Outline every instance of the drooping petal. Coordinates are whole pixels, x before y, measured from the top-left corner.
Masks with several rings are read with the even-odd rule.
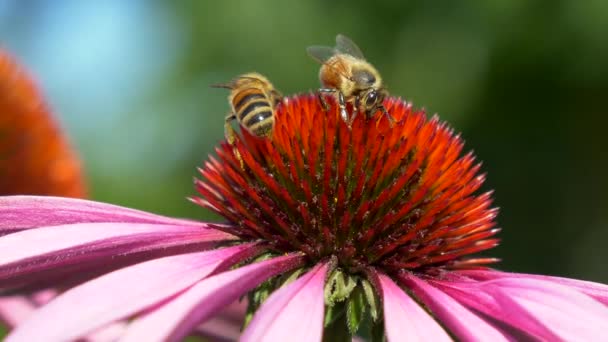
[[[166,217],[124,207],[98,202],[78,199],[44,196],[0,196],[0,236],[26,229],[75,223],[102,222],[147,223],[190,226],[205,226],[200,222]]]
[[[540,280],[526,279],[501,279],[481,283],[479,289],[491,294],[503,308],[503,312],[510,312],[514,314],[521,312],[527,313],[519,317],[523,320],[528,316],[532,316],[537,321],[543,324],[562,340],[571,341],[589,341],[596,340],[600,336],[604,336],[608,326],[608,307],[597,301],[575,290],[565,286]],[[525,326],[526,322],[524,321],[519,324]]]
[[[121,341],[178,341],[199,324],[212,316],[222,308],[272,276],[291,270],[302,265],[304,261],[303,255],[291,254],[252,264],[208,278],[200,282],[163,306],[143,317],[134,321]]]
[[[443,329],[423,308],[388,277],[383,274],[377,274],[378,280],[382,293],[382,297],[384,309],[385,331],[388,341],[396,342],[404,339],[406,333],[408,341],[451,341],[450,337]]]
[[[114,269],[145,260],[163,256],[202,250],[231,238],[228,234],[212,229],[205,229],[201,227],[135,223],[83,223],[34,229],[8,235],[0,238],[0,291],[19,287],[40,286],[60,280],[67,281],[70,276],[77,276],[78,279],[89,278],[94,274],[102,274]]]
[[[582,292],[607,305],[608,305],[608,285],[593,282],[567,278],[532,274],[506,272],[494,270],[464,270],[457,272],[463,275],[471,277],[477,280],[486,280],[507,278],[520,279],[535,279],[548,281],[570,287]]]
[[[256,313],[239,340],[245,342],[264,341],[321,341],[323,332],[324,296],[324,290],[325,280],[328,269],[328,263],[323,263],[316,266],[306,274],[293,282],[277,290],[267,299]]]
[[[586,295],[580,288],[567,286],[545,279],[552,277],[534,276],[527,277],[523,275],[491,271],[457,271],[470,276],[477,274],[475,278],[491,280],[467,280],[459,282],[454,280],[432,282],[458,301],[487,315],[512,326],[542,340],[592,340],[608,327],[608,307]]]
[[[451,332],[459,338],[466,341],[507,341],[511,339],[494,326],[482,318],[459,303],[447,294],[429,284],[425,281],[411,274],[404,274],[401,279],[413,292],[436,316]]]
[[[245,244],[223,249],[167,257],[138,264],[110,273],[67,291],[36,312],[30,319],[18,326],[6,341],[67,340],[77,339],[94,330],[112,322],[136,313],[160,302],[174,295],[215,271],[223,270],[259,251],[253,244]],[[57,325],[56,317],[61,317],[62,323]]]
[[[486,315],[495,319],[506,323],[524,332],[528,335],[537,337],[543,340],[559,340],[558,336],[540,322],[532,315],[524,310],[522,310],[516,305],[509,305],[505,309],[495,297],[497,295],[502,296],[503,294],[499,292],[494,295],[480,289],[479,284],[470,282],[460,283],[452,281],[432,281],[431,283],[436,286],[459,302]]]

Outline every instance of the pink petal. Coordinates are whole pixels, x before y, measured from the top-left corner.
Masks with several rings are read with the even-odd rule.
[[[301,266],[304,261],[304,256],[293,254],[275,258],[245,266],[207,278],[186,291],[171,301],[132,323],[122,341],[179,341],[198,325],[212,316],[225,306],[232,302],[267,279],[276,275]]]
[[[123,335],[126,330],[127,326],[128,326],[126,322],[122,321],[105,326],[82,338],[83,341],[90,342],[99,342],[116,341]]]
[[[42,304],[46,303],[58,294],[55,290],[44,290],[36,293],[30,296],[21,296],[5,297],[0,300],[0,320],[10,327],[16,326],[31,316]],[[115,341],[123,334],[126,328],[126,323],[122,322],[117,322],[106,326],[84,337],[82,341],[95,342]]]
[[[479,289],[491,294],[503,308],[503,312],[516,315],[522,311],[527,314],[520,316],[520,320],[525,320],[527,316],[531,316],[550,330],[562,340],[573,341],[586,341],[597,340],[599,336],[604,336],[608,326],[608,307],[581,293],[574,289],[561,285],[541,280],[527,279],[501,279],[481,283]],[[519,323],[525,326],[526,322],[524,321]]]
[[[40,309],[29,319],[17,327],[9,336],[7,341],[68,340],[76,339],[94,330],[112,322],[128,316],[154,305],[183,290],[216,270],[223,270],[259,251],[253,244],[244,244],[224,249],[166,257],[142,263],[110,273],[67,291]],[[57,317],[61,317],[61,324],[57,323]]]
[[[232,236],[216,230],[199,227],[133,223],[85,223],[32,229],[0,237],[0,290],[18,287],[26,287],[33,284],[39,286],[51,284],[59,279],[68,280],[67,275],[78,275],[81,280],[95,274],[101,274],[120,267],[156,257],[201,250],[211,247],[221,241],[233,238]]]
[[[558,277],[530,274],[505,272],[493,270],[467,270],[457,272],[478,280],[486,280],[506,278],[529,279],[535,279],[548,281],[570,287],[578,290],[586,294],[607,305],[608,305],[608,285],[593,282],[574,279]]]
[[[169,225],[194,226],[201,226],[201,223],[194,221],[170,218],[141,211],[104,203],[78,199],[41,196],[0,196],[0,236],[22,230],[39,227],[77,223],[100,222],[147,223],[152,223]]]
[[[293,282],[275,291],[264,303],[257,312],[239,340],[244,342],[251,341],[321,341],[323,331],[324,309],[324,290],[325,280],[328,268],[328,263],[319,264],[306,274]]]
[[[40,306],[46,303],[51,299],[56,296],[57,292],[54,290],[46,290],[35,293],[30,296],[16,296],[0,297],[0,321],[2,321],[10,327],[14,326],[22,322],[28,317]]]
[[[401,279],[405,284],[411,288],[414,293],[435,315],[451,332],[462,340],[471,341],[509,341],[508,337],[504,335],[501,331],[459,303],[447,294],[436,288],[430,285],[425,281],[410,274],[404,274]]]
[[[393,282],[390,278],[383,274],[378,274],[378,282],[381,288],[384,308],[385,330],[388,341],[402,341],[405,333],[408,341],[451,341],[450,337],[436,321],[415,301]]]
[[[53,289],[47,289],[49,290],[45,290],[37,292],[31,295],[33,302],[37,304],[36,305],[40,306],[47,303],[58,295],[58,291]]]
[[[431,283],[461,303],[499,321],[504,322],[522,331],[531,336],[535,336],[543,340],[558,340],[557,336],[543,324],[538,321],[534,316],[524,310],[522,310],[516,305],[510,305],[503,307],[495,297],[496,295],[503,296],[500,292],[493,295],[481,289],[479,284],[469,282],[461,283],[450,281],[432,281]]]
[[[28,297],[22,296],[13,296],[9,297],[2,297],[0,300],[0,320],[10,327],[14,326],[23,321],[27,318],[36,310],[36,306]]]
[[[38,307],[28,297],[22,296],[11,297],[3,298],[0,302],[0,320],[1,320],[10,327],[12,327],[24,321],[33,314]],[[94,342],[113,341],[117,340],[124,332],[126,328],[126,324],[123,322],[116,322],[118,323],[113,323],[83,338],[84,341]]]

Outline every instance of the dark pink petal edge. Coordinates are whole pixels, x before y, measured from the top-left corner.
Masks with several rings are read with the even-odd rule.
[[[385,332],[387,339],[392,342],[402,341],[406,333],[408,341],[450,341],[452,340],[446,332],[434,319],[430,314],[425,311],[422,307],[394,282],[386,275],[379,273],[374,273],[375,283],[381,293],[384,312]]]
[[[291,341],[296,342],[321,341],[323,333],[324,309],[324,288],[329,262],[325,262],[317,265],[310,271],[293,282],[275,291],[263,304],[256,313],[241,337],[240,341],[245,342],[268,341]]]
[[[264,281],[274,276],[302,266],[306,260],[301,254],[290,254],[241,267],[234,270],[221,273],[203,280],[171,301],[133,322],[123,337],[121,341],[145,341],[150,340],[179,341],[200,324],[214,315],[221,309],[257,286]]]
[[[478,280],[485,280],[509,278],[537,279],[555,283],[570,287],[578,290],[590,296],[608,306],[608,285],[594,282],[567,278],[541,275],[520,273],[515,273],[492,270],[464,270],[458,272],[460,275],[469,277]]]
[[[552,277],[548,277],[532,275],[528,277],[522,274],[509,273],[496,271],[467,271],[451,272],[446,279],[432,282],[456,299],[468,306],[486,314],[495,319],[506,323],[530,335],[543,340],[593,340],[608,328],[608,307],[593,296],[584,294],[591,286],[595,292],[604,285],[565,279],[558,282]]]
[[[45,196],[0,196],[0,236],[31,228],[78,223],[107,222],[144,223],[189,226],[205,226],[205,224],[196,221],[171,218],[124,207],[98,202],[79,199]]]
[[[0,237],[0,292],[18,289],[33,289],[51,285],[56,286],[61,282],[80,281],[135,263],[164,256],[203,250],[210,248],[221,242],[235,238],[221,231],[194,226],[182,226],[135,223],[83,223],[32,229]]]
[[[254,244],[243,244],[218,250],[172,256],[149,261],[115,271],[68,290],[37,311],[26,321],[18,326],[9,336],[7,340],[14,341],[58,340],[75,340],[95,330],[160,303],[170,297],[175,295],[214,272],[225,270],[233,265],[251,257],[263,250]],[[61,317],[61,324],[57,324],[56,317]]]
[[[411,274],[403,273],[400,277],[401,282],[412,290],[412,291],[432,312],[454,335],[463,340],[468,341],[508,341],[513,339],[509,336],[507,336],[497,327],[485,320],[476,313],[468,309],[457,301],[444,292],[431,285],[425,280],[419,278]]]
[[[431,281],[432,284],[446,293],[459,302],[488,316],[500,321],[504,322],[530,335],[546,340],[558,340],[558,337],[549,329],[540,322],[531,314],[516,305],[509,305],[505,308],[500,304],[505,302],[498,300],[496,296],[502,297],[504,295],[500,292],[488,292],[483,290],[476,284],[468,282],[464,284],[455,282]]]
[[[573,289],[561,285],[535,280],[510,279],[512,280],[494,280],[482,285],[485,291],[493,295],[502,307],[517,312],[525,312],[550,329],[559,338],[556,340],[573,341],[592,341],[597,340],[599,336],[604,336],[608,326],[608,308],[595,300]]]

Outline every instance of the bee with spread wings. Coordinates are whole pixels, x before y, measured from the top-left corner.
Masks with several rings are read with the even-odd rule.
[[[322,88],[319,89],[319,98],[321,103],[326,111],[330,108],[322,97],[322,93],[330,93],[337,99],[342,120],[351,128],[359,111],[363,112],[369,120],[379,110],[386,116],[392,126],[394,122],[393,118],[387,111],[383,104],[384,99],[388,93],[384,87],[379,73],[370,63],[366,61],[360,49],[354,42],[344,35],[337,34],[335,47],[321,46],[311,46],[307,48],[308,54],[315,60],[322,64],[319,74],[320,81]],[[353,114],[350,118],[346,110],[346,103],[353,103]]]

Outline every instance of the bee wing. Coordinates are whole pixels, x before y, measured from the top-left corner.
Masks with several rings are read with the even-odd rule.
[[[310,57],[317,61],[321,64],[323,64],[328,60],[335,55],[337,51],[333,47],[323,46],[310,46],[306,48],[306,50]]]
[[[232,89],[234,88],[234,84],[231,82],[232,83],[227,83],[211,84],[210,87],[213,88],[219,88]]]
[[[347,54],[356,58],[360,59],[365,60],[362,52],[358,46],[349,38],[339,33],[336,37],[336,42],[337,44],[335,50],[336,50],[342,53]]]
[[[309,46],[306,50],[309,55],[315,60],[321,64],[325,65],[330,67],[345,78],[351,80],[352,78],[332,65],[326,63],[329,59],[339,53],[336,49],[331,47],[325,46]]]
[[[222,83],[214,84],[210,85],[210,87],[215,88],[220,88],[233,89],[237,86],[237,82],[242,79],[245,79],[253,81],[263,83],[260,79],[253,76],[247,76],[247,74],[243,75],[241,75],[226,83]]]
[[[211,84],[210,87],[213,88],[221,88],[230,89],[234,89],[236,85],[236,80],[239,78],[237,78],[225,83],[223,83]]]

